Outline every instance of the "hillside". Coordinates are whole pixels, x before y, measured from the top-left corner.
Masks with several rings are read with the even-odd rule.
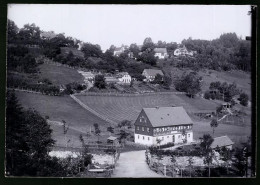
[[[215,110],[219,104],[215,103],[211,101],[199,98],[191,99],[184,95],[176,95],[172,94],[168,95],[161,95],[156,95],[132,96],[131,97],[117,96],[119,97],[111,96],[91,96],[77,95],[77,98],[94,110],[100,114],[105,116],[112,120],[117,121],[115,122],[120,122],[125,119],[129,120],[134,121],[140,112],[144,107],[167,106],[183,106],[188,112],[192,112],[200,110]]]
[[[251,99],[251,84],[252,82],[250,73],[241,71],[239,70],[225,71],[221,71],[209,70],[203,69],[205,70],[201,70],[197,73],[203,78],[202,87],[202,91],[204,92],[208,90],[211,82],[217,82],[215,81],[226,82],[230,84],[234,82],[236,83],[238,88],[242,90],[249,95],[249,99]],[[188,72],[192,70],[188,69],[183,69],[170,66],[170,64],[166,64],[163,68],[164,71],[170,74],[173,78],[180,77],[184,72]]]
[[[86,133],[90,131],[90,125],[92,128],[94,123],[98,123],[100,125],[101,129],[105,131],[108,125],[108,123],[89,112],[84,109],[78,104],[68,96],[59,97],[57,96],[48,96],[39,94],[35,94],[22,92],[15,92],[21,105],[25,108],[31,108],[36,110],[44,117],[49,115],[49,120],[60,122],[63,120],[68,124],[70,128],[67,134],[67,140],[71,140],[74,144],[78,146],[80,145],[79,140],[79,135]],[[51,125],[53,132],[53,139],[57,140],[57,144],[64,144],[64,138],[62,125],[56,124]]]
[[[62,66],[57,66],[49,64],[43,63],[45,64],[41,64],[39,67],[41,73],[38,75],[42,78],[46,78],[50,80],[56,85],[65,85],[69,83],[76,82],[80,83],[80,84],[84,82],[83,77],[82,75],[78,73],[76,69],[69,68]]]

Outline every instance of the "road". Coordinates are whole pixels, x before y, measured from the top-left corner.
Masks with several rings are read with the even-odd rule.
[[[142,177],[165,177],[161,175],[160,175],[153,171],[149,169],[149,168],[145,161],[145,150],[141,150],[143,151],[133,151],[129,152],[121,153],[119,159],[117,163],[114,171],[112,175],[112,177],[137,177],[135,178]]]

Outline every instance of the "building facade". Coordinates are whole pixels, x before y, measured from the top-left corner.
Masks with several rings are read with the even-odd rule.
[[[195,52],[197,51],[188,51],[186,47],[185,46],[181,47],[180,46],[175,50],[174,51],[174,56],[192,56],[197,53]]]
[[[119,80],[119,84],[124,84],[122,85],[126,84],[126,85],[131,83],[131,76],[126,72],[122,72],[117,74],[117,79]]]
[[[193,133],[192,129],[193,125],[192,121],[186,112],[183,107],[158,107],[154,108],[144,108],[140,113],[135,122],[135,143],[141,144],[149,146],[158,144],[158,140],[160,140],[160,145],[171,143],[175,143],[175,144],[179,143],[188,142],[188,143],[193,142]]]
[[[165,48],[154,48],[154,52],[155,52],[154,56],[159,58],[160,59],[164,59],[168,57],[167,49]]]
[[[141,74],[145,77],[144,81],[150,82],[154,80],[156,75],[159,74],[163,76],[164,76],[163,72],[161,70],[149,69],[144,69],[143,73]]]

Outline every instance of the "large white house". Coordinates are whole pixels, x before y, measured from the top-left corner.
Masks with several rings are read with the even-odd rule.
[[[162,76],[164,76],[163,72],[161,70],[149,69],[144,69],[143,73],[141,74],[146,78],[143,80],[150,82],[154,80],[156,75],[159,74]]]
[[[116,75],[118,80],[119,80],[119,84],[130,84],[132,79],[131,80],[131,76],[126,72],[121,72]]]
[[[192,129],[193,123],[191,119],[184,109],[183,107],[157,107],[153,108],[143,108],[136,120],[134,126],[135,124],[135,143],[151,146],[152,145],[158,145],[157,140],[161,140],[160,144],[175,143],[175,144],[179,143],[188,142],[188,143],[193,142],[193,133]]]
[[[154,56],[159,58],[160,59],[164,59],[168,57],[167,49],[165,48],[154,48],[154,52],[155,52]]]
[[[174,55],[177,56],[192,56],[197,53],[195,52],[197,51],[188,51],[186,47],[183,45],[181,48],[180,46],[174,51]]]

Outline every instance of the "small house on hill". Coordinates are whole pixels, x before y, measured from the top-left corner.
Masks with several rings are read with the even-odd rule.
[[[143,80],[150,82],[154,80],[156,75],[159,74],[163,76],[164,76],[163,72],[161,70],[149,69],[144,69],[143,74],[142,72],[143,77],[144,75],[146,79]]]
[[[232,145],[234,144],[228,136],[220,136],[222,137],[218,137],[214,138],[213,143],[212,141],[211,147],[212,149],[216,149],[217,147],[221,148],[222,147],[226,147],[231,150],[232,149]]]
[[[188,51],[186,47],[184,45],[181,47],[182,46],[178,46],[178,48],[174,51],[174,55],[177,56],[192,56],[197,53],[195,52],[197,51]]]
[[[40,37],[43,39],[49,40],[56,37],[57,35],[52,31],[42,31],[44,32],[40,33]]]
[[[119,141],[117,137],[111,136],[107,138],[107,143],[110,144],[115,145],[113,146],[118,146],[119,145]]]
[[[193,133],[192,129],[193,123],[191,119],[183,107],[156,107],[154,108],[143,108],[136,120],[134,126],[135,124],[135,143],[151,146],[152,145],[157,145],[159,140],[161,141],[160,144],[174,143],[193,142]]]
[[[119,81],[119,84],[125,85],[126,84],[130,84],[131,82],[131,76],[127,73],[129,72],[121,72],[116,75],[116,76]]]
[[[159,58],[160,59],[164,59],[168,57],[167,49],[165,48],[154,48],[155,55],[154,56]]]

